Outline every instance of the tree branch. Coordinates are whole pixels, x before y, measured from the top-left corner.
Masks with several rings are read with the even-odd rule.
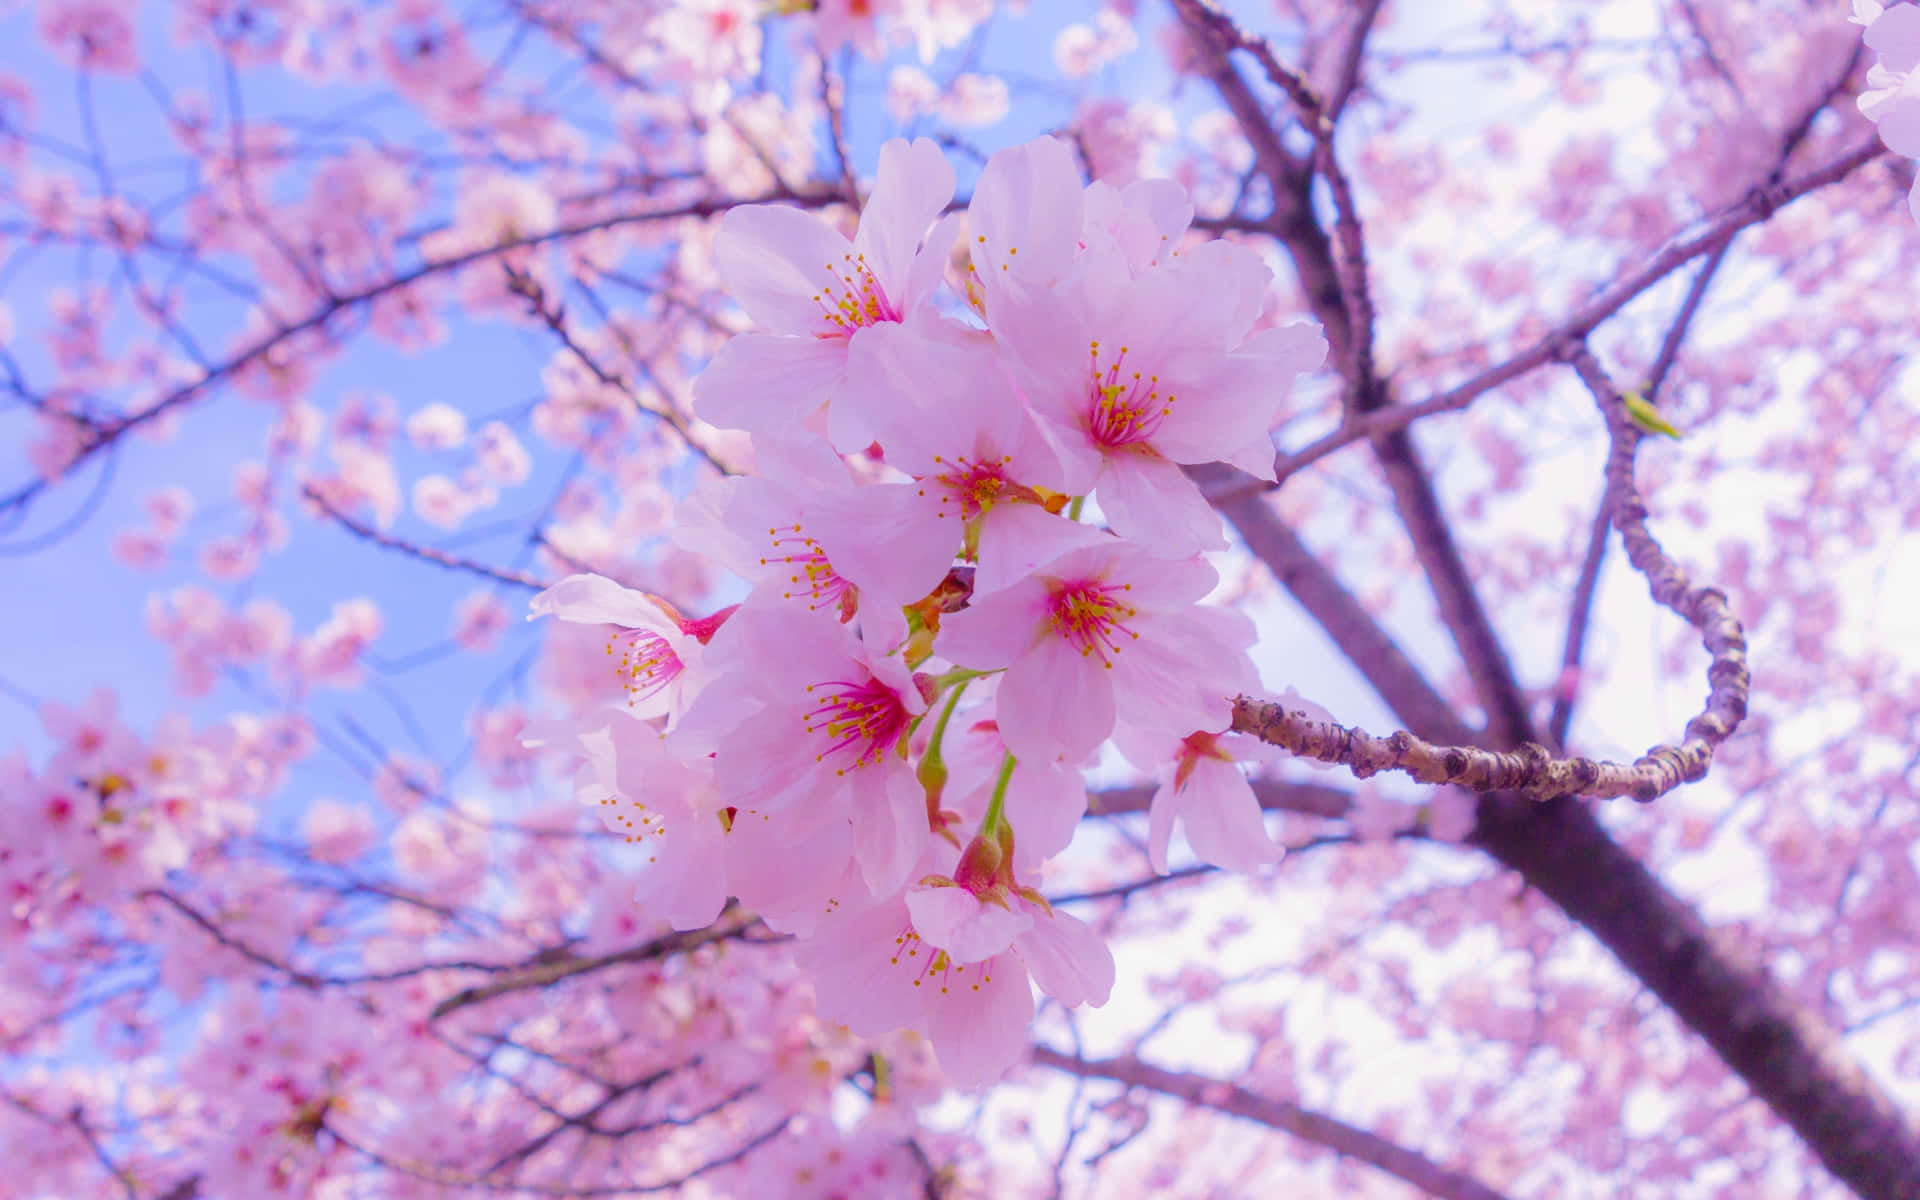
[[[386,534],[336,508],[319,490],[309,483],[302,486],[302,495],[325,515],[359,538],[447,569],[471,573],[503,584],[536,591],[544,590],[549,584],[526,574],[492,566]]]
[[[1131,1056],[1092,1061],[1070,1056],[1044,1046],[1034,1047],[1033,1062],[1071,1075],[1112,1080],[1132,1088],[1138,1087],[1278,1130],[1367,1164],[1445,1200],[1504,1200],[1503,1194],[1467,1175],[1441,1166],[1417,1152],[1371,1132],[1285,1101],[1266,1097],[1238,1085],[1190,1073],[1166,1071]]]

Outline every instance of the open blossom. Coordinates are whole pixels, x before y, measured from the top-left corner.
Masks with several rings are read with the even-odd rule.
[[[995,1081],[1023,1052],[1034,1010],[1031,983],[1068,1006],[1105,1004],[1114,980],[1114,959],[1096,932],[1076,918],[1047,906],[1031,889],[1012,885],[1003,857],[973,870],[978,841],[948,876],[930,875],[903,896],[890,897],[863,910],[839,910],[822,919],[818,933],[800,946],[799,954],[814,976],[820,1013],[866,1037],[908,1027],[926,1034],[950,1083],[965,1090]]]
[[[1158,773],[1158,787],[1151,800],[1148,835],[1149,858],[1154,869],[1163,875],[1168,869],[1168,848],[1176,821],[1183,825],[1189,845],[1201,860],[1228,870],[1250,872],[1278,860],[1285,851],[1266,832],[1258,800],[1237,762],[1269,759],[1275,752],[1256,739],[1225,732],[1191,732],[1184,737],[1166,732],[1124,729],[1115,741],[1135,766]]]
[[[1164,248],[1186,228],[1192,209],[1166,185],[1139,184],[1119,193],[1102,186],[1089,197],[1065,148],[1041,140],[985,170],[970,209],[974,274],[980,305],[1034,411],[1055,429],[1070,492],[1094,491],[1112,529],[1176,555],[1225,546],[1219,521],[1181,465],[1221,461],[1271,480],[1274,452],[1269,433],[1285,412],[1293,378],[1321,363],[1327,346],[1318,331],[1304,324],[1253,331],[1265,304],[1271,273],[1253,252],[1225,242],[1210,242],[1180,253]]]
[[[688,621],[657,597],[629,589],[601,576],[571,575],[533,598],[529,619],[548,614],[565,621],[608,626],[606,653],[625,690],[629,710],[639,717],[667,716],[670,722],[679,715],[707,678],[702,669],[703,644],[725,618],[724,613],[700,622]]]
[[[824,402],[844,389],[848,348],[866,328],[901,320],[928,302],[939,282],[958,217],[935,221],[953,194],[955,173],[933,142],[894,140],[882,147],[878,179],[852,242],[816,215],[788,206],[758,205],[735,208],[724,217],[714,248],[716,264],[730,294],[763,331],[740,334],[726,343],[694,384],[696,410],[710,424],[758,433],[778,432],[812,418]],[[835,446],[846,452],[858,452],[872,441],[872,433],[837,406],[829,406],[826,429]]]
[[[843,462],[819,439],[808,436],[792,441],[771,441],[759,451],[759,474],[709,481],[676,509],[673,538],[734,572],[753,585],[743,608],[790,605],[831,615],[844,623],[859,618],[871,645],[890,645],[905,636],[905,623],[896,605],[866,603],[857,584],[843,570],[819,537],[827,510],[860,512],[861,497]]]
[[[872,419],[888,465],[911,477],[907,482],[883,482],[828,495],[816,509],[815,530],[822,546],[848,578],[881,602],[902,606],[926,596],[940,581],[957,556],[980,566],[976,589],[1002,587],[1064,547],[1075,526],[1046,507],[1046,495],[1058,496],[1065,482],[1055,453],[1021,400],[985,336],[944,323],[873,330],[855,354],[849,377],[857,384],[854,395],[877,398]]]
[[[1867,75],[1867,88],[1857,99],[1861,112],[1876,123],[1883,142],[1897,154],[1920,158],[1920,59],[1920,8],[1906,3],[1883,9],[1878,4],[1856,0],[1852,20],[1865,26],[1864,43],[1879,54],[1879,60]],[[1920,221],[1920,180],[1909,195],[1909,205],[1916,219]]]
[[[1168,729],[1219,728],[1227,724],[1234,681],[1245,677],[1245,648],[1254,640],[1250,621],[1231,611],[1194,607],[1217,583],[1217,574],[1203,559],[1159,559],[1118,538],[1107,538],[1105,544],[1070,551],[1005,589],[974,599],[970,607],[945,619],[937,649],[957,664],[981,670],[1005,669],[996,698],[999,731],[1017,757],[1077,761],[1094,750],[1112,731],[1118,714],[1133,724]]]
[[[914,719],[926,710],[926,697],[899,656],[875,650],[830,616],[785,605],[740,609],[728,623],[729,645],[739,665],[710,682],[675,734],[685,754],[712,747],[719,790],[725,803],[791,817],[801,832],[851,825],[853,853],[870,890],[877,895],[899,888],[929,835],[924,793],[907,758],[907,741]]]

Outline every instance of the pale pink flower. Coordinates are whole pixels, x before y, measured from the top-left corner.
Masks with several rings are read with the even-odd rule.
[[[761,46],[760,16],[763,6],[759,0],[678,0],[667,7],[653,25],[663,53],[678,74],[691,83],[701,112],[718,110],[730,93],[729,80],[750,78],[759,71]]]
[[[465,442],[468,432],[466,417],[457,410],[442,402],[434,402],[415,412],[406,422],[405,429],[408,437],[416,448],[425,451],[438,451],[456,448]]]
[[[909,64],[901,64],[893,67],[888,76],[885,105],[890,116],[897,122],[904,123],[916,116],[936,110],[941,96],[939,85],[920,68]]]
[[[377,833],[371,813],[363,807],[345,804],[331,798],[319,798],[309,806],[302,820],[301,832],[313,857],[320,862],[340,864],[356,860],[374,845]]]
[[[111,760],[128,757],[138,744],[118,719],[118,694],[110,688],[100,687],[93,690],[84,704],[75,709],[54,700],[43,703],[39,713],[44,731],[69,754],[78,773],[89,773]]]
[[[483,881],[488,865],[487,836],[471,822],[443,810],[420,808],[403,818],[388,841],[397,869],[428,884],[436,894],[457,901],[473,893]]]
[[[882,57],[885,49],[877,27],[878,17],[898,14],[903,0],[819,0],[814,7],[816,36],[823,54],[833,54],[844,46],[851,45],[867,58],[876,60]]]
[[[424,476],[415,481],[412,490],[412,503],[415,513],[429,523],[446,530],[455,529],[475,507],[473,499],[461,485],[446,475],[436,473]]]
[[[192,496],[183,488],[176,484],[155,490],[144,498],[143,505],[156,535],[161,538],[170,538],[178,534],[194,510]]]
[[[1199,859],[1227,870],[1249,873],[1278,860],[1285,850],[1266,833],[1260,806],[1238,762],[1271,760],[1274,752],[1256,739],[1227,732],[1195,732],[1182,737],[1162,731],[1126,728],[1116,738],[1117,746],[1137,766],[1157,773],[1158,785],[1149,810],[1148,850],[1152,867],[1162,875],[1168,871],[1168,848],[1176,820],[1182,824],[1189,844]]]
[[[1217,573],[1202,559],[1169,560],[1152,557],[1133,545],[1109,537],[1108,544],[1070,551],[1005,589],[974,598],[970,608],[946,617],[935,649],[959,665],[985,670],[1006,669],[995,694],[998,726],[1010,749],[1021,758],[1080,760],[1112,733],[1117,715],[1146,728],[1221,728],[1228,723],[1231,693],[1247,671],[1244,648],[1254,640],[1250,621],[1235,612],[1195,606],[1217,583]]]
[[[453,628],[450,635],[454,641],[465,649],[477,652],[485,652],[495,647],[509,624],[508,608],[496,595],[483,590],[476,590],[463,597],[456,607]]]
[[[226,581],[241,580],[252,574],[259,564],[258,546],[250,539],[237,536],[225,536],[209,540],[201,549],[198,559],[199,568],[211,578]]]
[[[701,692],[676,734],[691,752],[713,749],[717,782],[726,804],[777,814],[790,812],[807,829],[851,823],[854,853],[869,889],[877,895],[899,888],[930,835],[924,793],[905,754],[910,725],[926,708],[926,697],[899,656],[876,652],[831,616],[788,605],[741,608],[727,623],[728,655],[740,667],[720,675]]]
[[[870,645],[892,645],[906,635],[905,623],[898,607],[863,605],[857,585],[840,570],[816,535],[815,515],[828,508],[859,510],[863,489],[856,486],[843,462],[818,438],[806,437],[796,440],[771,440],[759,449],[757,474],[707,481],[676,509],[670,535],[681,545],[733,571],[753,586],[743,607],[786,604],[831,614],[844,623],[859,617]]]
[[[1909,157],[1920,157],[1920,7],[1904,4],[1873,12],[1879,6],[1856,4],[1853,20],[1866,24],[1864,43],[1879,54],[1879,61],[1867,72],[1867,89],[1857,98],[1860,111],[1876,123],[1883,142],[1894,152]],[[1916,221],[1920,219],[1920,181],[1916,181],[1908,201]]]
[[[1317,330],[1303,323],[1249,333],[1264,304],[1270,273],[1252,252],[1215,240],[1133,275],[1122,255],[1089,248],[1068,278],[1043,291],[1024,288],[1017,279],[993,295],[988,317],[1036,412],[1061,430],[1059,441],[1075,492],[1096,489],[1103,514],[1115,530],[1174,555],[1224,546],[1219,519],[1180,465],[1222,460],[1262,478],[1273,479],[1274,449],[1268,433],[1288,408],[1291,380],[1321,363],[1327,345]]]
[[[939,107],[940,114],[956,126],[978,128],[992,125],[1004,120],[1010,110],[1010,96],[1007,82],[999,76],[968,72],[960,74],[953,79]]]
[[[482,428],[476,438],[475,454],[482,471],[489,482],[503,486],[518,485],[530,477],[532,469],[531,457],[511,429],[501,422],[493,421]]]
[[[972,846],[953,877],[931,877],[902,897],[889,897],[862,911],[837,910],[822,918],[818,934],[801,945],[798,953],[814,978],[819,1012],[866,1037],[905,1027],[925,1032],[950,1083],[965,1090],[995,1081],[1024,1051],[1034,1010],[1031,982],[1066,1006],[1105,1004],[1115,977],[1113,958],[1098,934],[1078,919],[1048,907],[1030,889],[1008,886],[994,867],[969,872]]]
[[[727,610],[701,621],[689,621],[658,597],[624,587],[599,575],[571,575],[533,598],[529,619],[548,614],[564,621],[609,627],[605,651],[611,668],[623,683],[629,712],[642,719],[665,715],[670,723],[678,718],[709,677],[703,665],[704,645],[727,618]]]
[[[1139,43],[1131,22],[1111,8],[1103,8],[1095,14],[1094,25],[1076,23],[1066,26],[1056,35],[1053,46],[1053,57],[1057,68],[1066,78],[1081,79],[1133,51]]]
[[[881,604],[904,605],[922,598],[937,585],[957,556],[981,564],[975,590],[1001,587],[1089,531],[1043,509],[1038,487],[1058,493],[1065,484],[1058,458],[1018,396],[984,336],[944,322],[918,329],[910,324],[872,331],[851,359],[849,400],[872,406],[870,421],[881,439],[888,464],[914,478],[908,483],[878,483],[827,494],[810,508],[810,529],[837,569]]]
[[[131,74],[138,69],[139,63],[129,5],[104,0],[40,0],[39,29],[42,38],[80,70]]]
[[[714,245],[715,263],[730,295],[764,332],[740,334],[726,343],[694,384],[695,407],[702,418],[719,427],[772,433],[808,420],[843,387],[849,346],[867,327],[901,320],[929,301],[941,277],[957,219],[937,220],[953,193],[955,174],[934,142],[894,140],[882,147],[875,187],[852,242],[816,215],[786,206],[758,205],[734,208],[724,217]],[[826,424],[835,446],[848,453],[864,449],[873,435],[830,404]]]
[[[115,558],[134,570],[153,571],[165,564],[167,557],[167,541],[157,534],[142,530],[128,530],[115,536],[112,549]]]
[[[333,604],[330,618],[300,642],[295,653],[298,668],[306,684],[327,684],[338,687],[350,687],[358,684],[362,676],[362,655],[380,634],[384,623],[379,609],[372,600],[362,597]]]

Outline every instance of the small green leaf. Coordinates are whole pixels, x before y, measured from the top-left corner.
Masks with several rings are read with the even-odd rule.
[[[1628,415],[1639,428],[1650,434],[1659,434],[1678,440],[1684,435],[1665,419],[1656,406],[1648,401],[1637,391],[1627,391],[1623,396]]]

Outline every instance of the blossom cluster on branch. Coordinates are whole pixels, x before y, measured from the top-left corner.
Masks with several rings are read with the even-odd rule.
[[[1258,689],[1251,621],[1229,608],[1203,604],[1219,580],[1203,553],[1226,548],[1222,525],[1182,466],[1222,461],[1272,479],[1271,430],[1289,403],[1289,381],[1321,364],[1326,343],[1311,323],[1263,324],[1270,271],[1252,252],[1220,240],[1189,241],[1192,207],[1177,183],[1083,184],[1068,146],[1047,137],[993,155],[972,194],[956,293],[941,289],[955,252],[954,171],[931,141],[890,142],[852,241],[816,215],[780,205],[736,208],[724,220],[714,249],[726,287],[759,327],[727,342],[695,384],[696,411],[712,424],[750,433],[758,471],[714,482],[680,507],[680,542],[737,572],[749,587],[740,603],[698,619],[600,576],[574,575],[534,599],[533,613],[610,627],[606,651],[627,703],[541,736],[581,758],[579,792],[655,863],[635,902],[686,930],[711,923],[731,895],[777,930],[796,935],[824,1016],[869,1036],[908,1027],[927,1033],[949,1079],[966,1088],[990,1082],[1019,1057],[1034,1010],[1029,981],[1066,1006],[1106,1002],[1115,967],[1098,935],[1036,891],[1042,865],[1066,849],[1088,805],[1082,771],[1108,742],[1163,782],[1151,805],[1149,845],[1161,871],[1176,819],[1204,861],[1246,871],[1280,857],[1235,757],[1258,755],[1230,731],[1233,696]],[[947,604],[954,572],[968,572],[964,608]]]

